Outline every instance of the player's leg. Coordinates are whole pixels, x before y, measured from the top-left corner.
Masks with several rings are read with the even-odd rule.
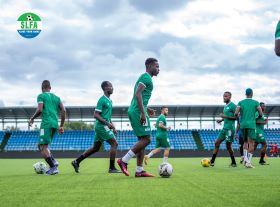
[[[267,144],[265,140],[262,142],[261,141],[262,146],[261,150],[261,154],[259,164],[263,165],[267,164],[266,163],[264,159],[266,152],[267,148]]]
[[[75,172],[78,173],[79,173],[79,167],[81,162],[88,157],[93,154],[99,151],[102,145],[102,142],[100,141],[95,141],[93,147],[92,147],[87,150],[71,163],[74,168]]]
[[[145,147],[139,151],[138,152],[136,155],[137,163],[136,171],[135,173],[135,177],[155,177],[151,174],[146,172],[143,167],[144,153]],[[138,138],[141,139],[143,138]]]
[[[214,166],[215,160],[219,150],[220,144],[224,141],[220,139],[217,139],[215,142],[215,144],[212,156],[210,163],[211,166]]]
[[[115,138],[111,138],[111,139],[106,140],[110,145],[111,146],[109,154],[110,156],[110,158],[109,171],[107,172],[112,173],[120,173],[120,171],[116,169],[115,165],[115,161],[117,150],[118,144]]]
[[[226,131],[227,130],[223,129],[222,130],[219,134],[217,140],[215,142],[214,148],[212,156],[210,163],[211,166],[214,166],[215,160],[219,150],[220,144],[225,140],[226,136]]]
[[[243,147],[244,157],[244,163],[242,164],[246,165],[247,162],[248,164],[248,152],[249,148],[248,141],[248,130],[246,129],[240,129],[242,130],[242,134],[244,141]]]
[[[140,124],[140,117],[139,113],[133,112],[129,112],[128,114],[130,121],[132,127],[135,134],[138,138],[138,142],[120,159],[117,162],[121,169],[123,173],[127,176],[129,176],[129,173],[127,169],[127,164],[129,163],[130,159],[140,152],[140,156],[142,151],[146,148],[145,147],[149,145],[151,141],[150,136],[150,121],[148,116],[146,116],[146,125],[144,126]],[[143,156],[144,158],[144,153]]]
[[[55,166],[58,167],[59,165],[58,161],[54,158],[53,154],[50,152],[50,156]],[[51,130],[51,143],[57,131],[57,129],[53,128]]]
[[[53,175],[58,174],[59,171],[58,170],[53,161],[52,156],[51,158],[51,153],[48,147],[49,144],[51,144],[52,138],[53,137],[52,130],[51,128],[41,128],[40,130],[39,145],[39,149],[46,162],[47,162],[50,168],[49,169],[46,173],[46,175]]]
[[[236,167],[237,166],[236,163],[233,150],[232,147],[232,143],[227,141],[226,143],[226,147],[229,154],[231,158],[231,162],[230,166],[232,167]]]
[[[244,151],[243,150],[244,140],[242,136],[239,136],[239,150],[241,159],[240,160],[240,164],[242,164],[244,160]]]
[[[166,148],[164,151],[163,163],[167,163],[167,160],[169,156],[170,148]]]
[[[255,129],[248,129],[248,143],[249,147],[248,152],[248,158],[249,162],[251,165],[250,167],[252,167],[251,161],[252,161],[253,154],[254,150],[254,145],[256,137],[256,134]]]
[[[149,154],[144,156],[144,162],[146,166],[148,163],[149,158],[150,158],[154,155],[160,152],[161,150],[161,148],[157,148],[157,143],[156,145],[156,149],[152,150]]]

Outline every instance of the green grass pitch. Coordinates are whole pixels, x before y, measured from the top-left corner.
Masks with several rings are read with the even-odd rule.
[[[228,167],[230,158],[216,158],[216,167],[202,168],[200,162],[201,158],[170,158],[169,161],[173,166],[174,170],[172,177],[168,178],[161,178],[158,176],[154,178],[134,178],[135,160],[131,160],[129,167],[131,177],[126,177],[122,174],[115,174],[111,175],[107,173],[108,163],[108,159],[87,159],[81,165],[80,174],[75,174],[70,163],[71,159],[57,159],[60,163],[60,174],[55,176],[38,175],[34,173],[32,165],[41,159],[0,159],[0,207],[18,207],[22,206],[35,207],[41,206],[55,207],[72,206],[70,207],[102,206],[119,207],[127,206],[131,207],[136,206],[169,206],[189,206],[193,207],[198,206],[224,206],[228,207],[271,206],[280,206],[280,158],[268,158],[269,166],[259,166],[257,158],[254,159],[256,169],[245,169],[240,163],[237,168],[232,168]],[[146,170],[157,175],[157,168],[162,159],[150,159]]]

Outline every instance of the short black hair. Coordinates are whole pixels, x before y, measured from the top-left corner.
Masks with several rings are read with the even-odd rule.
[[[44,80],[42,83],[42,89],[47,89],[51,87],[50,82],[49,80]]]
[[[154,62],[158,62],[158,60],[154,58],[147,58],[145,62],[145,65],[147,69],[150,65],[156,63]]]
[[[169,108],[166,106],[161,106],[160,110],[161,108],[161,111],[166,108]]]
[[[102,91],[103,89],[104,91],[106,86],[107,87],[108,86],[110,82],[108,81],[103,81],[101,84]]]
[[[260,105],[264,105],[265,103],[264,102],[260,102]]]
[[[228,91],[225,91],[227,92],[223,92],[229,94],[231,98],[232,94],[232,93]]]

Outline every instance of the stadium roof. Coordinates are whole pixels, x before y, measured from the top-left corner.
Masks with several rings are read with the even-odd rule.
[[[209,118],[217,116],[223,111],[223,105],[177,105],[179,106],[173,105],[166,105],[169,109],[169,117],[176,118],[197,118],[201,117],[205,118]],[[32,116],[36,109],[35,107],[0,107],[0,119],[4,120],[11,119],[15,120],[22,119],[28,119]],[[67,115],[67,119],[92,119],[95,107],[91,106],[70,106],[66,107]],[[114,106],[113,109],[112,118],[127,118],[127,112],[128,106]],[[269,117],[280,117],[280,105],[275,104],[273,105],[267,105],[266,111]],[[149,106],[156,110],[158,115],[159,114],[161,106]]]

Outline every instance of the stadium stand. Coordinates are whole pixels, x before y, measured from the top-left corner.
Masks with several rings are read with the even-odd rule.
[[[4,138],[5,134],[5,132],[4,131],[0,131],[0,144],[1,144]]]
[[[13,131],[11,136],[5,148],[5,151],[32,151],[37,150],[38,137],[39,133],[38,131]]]
[[[280,129],[265,129],[265,136],[267,140],[267,143],[274,143],[280,145]]]
[[[93,144],[94,138],[94,131],[66,131],[63,135],[56,134],[52,143],[50,147],[51,150],[64,151],[82,151],[87,149]],[[6,146],[5,147],[5,151],[33,151],[37,150],[37,145],[39,133],[38,131],[13,131],[11,136]],[[169,136],[171,147],[171,149],[178,150],[197,150],[197,146],[192,135],[192,130],[172,130],[169,132]],[[118,150],[126,150],[130,149],[133,144],[137,141],[137,138],[131,130],[125,130],[123,131],[118,131],[117,141],[119,142]],[[198,130],[199,134],[205,150],[212,150],[214,147],[214,143],[219,134],[220,130]],[[265,134],[268,143],[276,143],[280,146],[280,129],[266,129]],[[147,147],[147,151],[155,148],[155,143],[156,131],[152,131],[152,139],[151,144]],[[1,143],[6,132],[0,131],[0,143]],[[104,145],[104,150],[108,151],[110,149],[110,145],[105,142]],[[233,145],[233,149],[238,149],[239,145],[236,139]],[[221,143],[220,149],[226,149],[225,143]]]
[[[214,130],[211,129],[207,130],[199,130],[199,133],[205,150],[213,150],[214,148],[215,141],[217,138],[221,130]],[[239,148],[239,144],[238,141],[234,140],[234,143],[232,145],[233,149],[237,149]],[[226,145],[224,141],[220,146],[220,149],[226,149]]]
[[[171,148],[172,149],[180,150],[185,149],[192,149],[196,151],[197,147],[194,140],[192,136],[191,130],[171,130],[169,133],[169,137]],[[130,149],[137,140],[137,138],[134,134],[133,131],[119,131],[117,138],[117,140],[119,144],[118,149],[121,150],[126,150]],[[152,137],[151,144],[145,149],[150,150],[151,150],[155,148],[156,138],[156,131],[152,131]],[[104,147],[106,151],[110,149],[110,145],[106,143],[105,143]]]

